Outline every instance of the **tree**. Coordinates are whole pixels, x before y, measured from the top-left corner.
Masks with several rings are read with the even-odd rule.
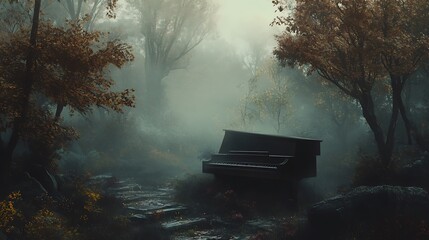
[[[133,59],[130,46],[117,40],[108,40],[107,35],[100,32],[88,32],[84,29],[83,22],[70,22],[68,27],[58,27],[48,22],[39,22],[39,15],[41,0],[36,0],[34,10],[31,33],[25,28],[2,40],[0,44],[0,70],[3,74],[0,78],[0,98],[2,102],[0,106],[0,154],[1,174],[3,179],[8,172],[13,159],[13,154],[19,141],[30,143],[34,143],[46,149],[50,149],[76,137],[73,129],[61,125],[61,113],[66,105],[70,110],[84,114],[90,112],[93,106],[109,108],[119,112],[126,106],[133,106],[134,100],[131,90],[115,92],[111,89],[114,83],[107,75],[110,65],[120,67]],[[40,156],[46,158],[50,156]]]
[[[26,0],[22,1],[23,0],[6,1],[2,0],[4,1],[0,1],[0,35],[6,35],[14,33],[19,30],[19,28],[26,24],[30,24],[32,19],[28,16],[31,16],[31,11],[33,7],[32,3]]]
[[[5,127],[1,127],[5,129],[10,125],[12,129],[11,135],[8,143],[3,143],[3,139],[0,142],[2,144],[0,152],[3,160],[0,164],[2,168],[2,176],[5,176],[11,164],[13,153],[17,144],[24,125],[27,120],[29,113],[31,91],[34,83],[33,69],[35,61],[35,50],[37,42],[37,34],[39,26],[39,17],[41,4],[41,0],[35,0],[34,7],[29,44],[26,49],[28,49],[25,57],[23,54],[23,58],[25,65],[21,67],[20,71],[24,70],[25,72],[23,77],[21,73],[9,74],[14,78],[25,78],[23,79],[18,79],[22,81],[14,86],[13,84],[7,85],[9,79],[5,78],[4,77],[5,83],[9,90],[16,90],[20,91],[12,95],[11,99],[17,100],[14,105],[13,109],[5,108],[11,112],[1,111],[6,114]],[[10,58],[12,65],[9,69],[5,68],[3,70],[7,76],[7,70],[12,70],[14,65],[20,65],[14,59]],[[3,59],[9,60],[10,54],[2,54],[2,55],[7,57]],[[7,117],[12,117],[11,123],[7,122]],[[10,116],[7,116],[8,113],[14,113]],[[5,65],[10,64],[7,61]],[[21,74],[17,76],[12,75]],[[8,104],[4,104],[8,107]]]
[[[173,70],[186,67],[190,52],[207,36],[212,25],[212,17],[214,9],[211,3],[207,0],[129,0],[138,10],[140,15],[141,33],[143,35],[144,53],[144,80],[146,84],[145,95],[146,95],[144,104],[151,114],[158,114],[163,111],[164,103],[164,90],[162,80]]]
[[[95,21],[100,17],[100,13],[102,13],[102,10],[106,11],[107,17],[112,18],[116,17],[115,10],[118,0],[61,0],[60,3],[64,8],[68,15],[68,19],[74,20],[78,20],[84,18],[86,18],[84,25],[85,30],[89,31],[93,31],[93,26]]]
[[[287,120],[290,119],[291,107],[290,107],[291,84],[284,70],[277,61],[270,59],[265,65],[261,71],[267,76],[269,82],[268,87],[261,92],[257,93],[253,96],[253,102],[258,106],[261,111],[274,121],[274,128],[276,133],[280,133],[287,124]]]
[[[267,57],[267,52],[264,48],[267,42],[260,39],[251,38],[252,41],[248,43],[249,48],[247,52],[243,57],[243,64],[245,68],[250,74],[249,80],[247,82],[247,91],[245,95],[241,100],[240,113],[240,126],[246,129],[254,119],[259,118],[260,113],[259,109],[255,105],[255,94],[257,94],[258,81],[261,76],[262,70],[261,72],[263,62]]]
[[[353,144],[351,146],[350,142],[353,130],[359,127],[360,120],[360,108],[357,102],[349,96],[340,91],[334,86],[325,80],[317,81],[313,79],[312,83],[318,88],[313,90],[315,107],[322,110],[322,112],[326,112],[328,123],[333,123],[333,128],[323,127],[329,131],[328,136],[333,136],[334,140],[337,141],[337,146],[340,146],[343,152],[347,154],[351,154],[350,150],[356,149],[357,145]]]
[[[381,46],[381,60],[383,65],[390,77],[393,95],[393,99],[397,101],[400,113],[405,125],[409,144],[412,144],[412,135],[416,135],[417,131],[413,128],[407,113],[402,97],[402,93],[408,79],[427,58],[428,50],[428,37],[427,22],[429,22],[429,4],[425,1],[394,1],[380,0],[375,2],[375,8],[372,16],[375,20],[378,29],[376,29],[380,34],[378,46]],[[419,142],[419,136],[413,136]]]
[[[380,157],[385,168],[389,165],[393,151],[398,116],[400,112],[402,83],[392,71],[400,71],[401,67],[397,65],[391,65],[392,69],[386,63],[387,49],[390,47],[383,31],[385,28],[383,19],[389,16],[388,10],[380,6],[389,1],[378,0],[370,1],[360,0],[326,1],[304,0],[297,0],[291,17],[277,17],[276,24],[286,24],[286,32],[277,38],[279,44],[273,53],[285,64],[308,66],[309,73],[315,71],[343,92],[358,102],[362,109],[362,113],[374,135]],[[376,81],[382,81],[390,76],[391,98],[392,99],[390,120],[387,127],[381,126],[376,114],[376,107],[373,100],[372,91]],[[409,15],[407,11],[418,12],[418,8],[428,3],[422,0],[410,1],[395,1],[397,11],[394,18],[398,17],[409,23],[416,21],[421,24],[415,14]],[[400,35],[391,39],[397,46],[391,49],[399,50],[403,46],[414,47],[423,51],[421,59],[425,58],[427,54],[427,41],[409,28],[400,25],[401,32],[414,39],[420,39],[415,46],[410,46],[408,38],[402,39]],[[412,63],[412,58],[401,57],[404,64],[418,66],[420,62]],[[400,52],[406,56],[414,55],[414,49],[406,48],[405,52]],[[285,9],[284,2],[273,1],[281,11]],[[395,54],[396,58],[402,55]],[[409,73],[414,68],[409,68]]]

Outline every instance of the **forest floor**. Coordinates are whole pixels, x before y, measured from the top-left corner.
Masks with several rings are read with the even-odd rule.
[[[297,230],[297,222],[301,221],[296,210],[292,210],[287,204],[283,206],[275,205],[271,202],[264,201],[263,205],[269,205],[261,207],[255,198],[250,198],[253,202],[241,201],[241,193],[236,193],[234,189],[224,185],[211,194],[212,189],[206,184],[199,185],[200,189],[195,188],[196,181],[191,176],[191,180],[170,180],[157,186],[142,186],[133,179],[127,179],[119,180],[108,188],[107,192],[122,200],[130,215],[130,220],[145,227],[144,234],[153,239],[244,239],[291,239]],[[273,196],[266,192],[260,192],[258,199],[265,198],[272,200]],[[100,176],[97,178],[107,178],[110,176]],[[213,186],[210,182],[209,186]]]

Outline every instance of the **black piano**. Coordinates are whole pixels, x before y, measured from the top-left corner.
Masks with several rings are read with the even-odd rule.
[[[202,171],[205,173],[211,173],[217,176],[221,175],[253,178],[266,179],[291,179],[298,181],[303,178],[315,177],[317,172],[316,165],[316,156],[320,154],[320,144],[321,140],[273,135],[246,132],[230,130],[225,130],[225,135],[218,154],[212,154],[211,160],[203,160],[202,165]]]

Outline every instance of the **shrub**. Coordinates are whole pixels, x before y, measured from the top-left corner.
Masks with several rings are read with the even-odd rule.
[[[384,184],[390,184],[394,181],[394,177],[397,171],[396,159],[393,160],[388,168],[384,167],[379,158],[374,156],[363,155],[357,163],[352,186],[372,186]]]
[[[28,239],[35,240],[56,240],[60,239],[65,240],[71,240],[78,239],[79,235],[77,229],[70,226],[65,218],[59,214],[52,211],[48,209],[41,209],[37,214],[30,218],[30,220],[25,226],[25,232]]]
[[[22,212],[18,209],[16,207],[16,202],[22,200],[21,198],[21,194],[18,190],[18,192],[12,192],[12,193],[8,195],[6,200],[0,201],[0,230],[4,231],[6,233],[10,233],[15,230],[16,222],[21,219],[22,219]]]

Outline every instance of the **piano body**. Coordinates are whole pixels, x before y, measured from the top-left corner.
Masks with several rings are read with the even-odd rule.
[[[266,179],[291,179],[298,181],[303,178],[312,177],[316,177],[316,156],[320,154],[320,144],[321,140],[302,138],[270,135],[230,130],[225,130],[224,138],[220,148],[219,153],[212,155],[210,160],[203,160],[202,165],[202,169],[203,173],[211,173],[217,175],[222,175]]]

